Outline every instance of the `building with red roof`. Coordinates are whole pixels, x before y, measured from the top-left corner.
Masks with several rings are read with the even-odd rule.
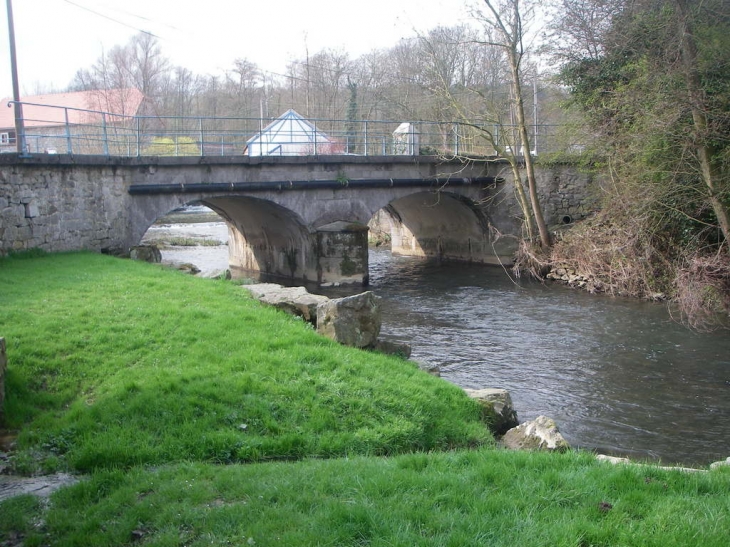
[[[119,136],[133,126],[134,116],[139,115],[144,101],[144,96],[137,88],[97,90],[27,96],[21,98],[27,150],[32,153],[101,153],[103,148],[112,142],[120,145]],[[0,152],[14,152],[16,148],[16,137],[15,116],[11,98],[4,98],[0,104]]]

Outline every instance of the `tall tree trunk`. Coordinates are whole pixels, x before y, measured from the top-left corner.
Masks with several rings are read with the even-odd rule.
[[[520,81],[519,66],[516,61],[516,58],[510,55],[510,61],[512,74],[515,106],[519,136],[523,147],[523,153],[525,164],[525,169],[527,176],[529,194],[535,221],[540,235],[541,244],[545,247],[550,247],[552,244],[552,240],[543,216],[537,191],[537,184],[531,150],[531,145],[527,129],[522,92]]]
[[[494,45],[504,48],[510,67],[511,85],[513,92],[513,104],[516,117],[519,139],[526,150],[524,157],[530,201],[535,225],[538,229],[542,246],[549,247],[553,244],[544,219],[538,196],[536,179],[534,169],[533,159],[530,153],[530,141],[527,129],[521,85],[520,65],[524,55],[523,41],[525,29],[523,25],[523,15],[521,11],[520,0],[483,0],[493,18],[484,17],[485,23],[496,31],[501,36],[501,40],[494,41]],[[513,157],[518,151],[512,149]],[[531,13],[529,5],[526,12]]]
[[[685,81],[693,119],[697,155],[703,180],[706,186],[708,198],[718,221],[719,226],[726,243],[726,250],[730,255],[730,215],[727,208],[720,199],[716,185],[720,178],[719,170],[714,159],[716,152],[714,148],[708,141],[708,121],[706,113],[706,105],[698,68],[698,55],[690,21],[687,0],[675,0],[679,12],[678,23],[681,56],[684,65]]]
[[[516,160],[513,156],[508,159],[512,170],[515,190],[517,194],[519,203],[525,217],[525,223],[527,234],[527,240],[532,241],[535,231],[535,226],[531,209],[529,203],[530,203],[525,192],[520,170]]]

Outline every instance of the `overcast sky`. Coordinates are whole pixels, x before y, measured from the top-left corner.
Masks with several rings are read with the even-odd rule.
[[[124,44],[142,29],[159,37],[163,52],[176,65],[184,66],[197,74],[216,74],[231,67],[234,59],[246,57],[268,71],[283,72],[288,61],[304,57],[306,47],[311,55],[326,47],[348,51],[353,58],[374,49],[391,47],[400,39],[440,25],[449,26],[465,20],[466,0],[99,0],[13,0],[13,8],[19,78],[21,95],[33,94],[39,87],[44,91],[50,87],[65,88],[78,69],[90,67],[106,48]],[[6,8],[2,1],[0,21],[0,97],[12,97],[12,88]]]

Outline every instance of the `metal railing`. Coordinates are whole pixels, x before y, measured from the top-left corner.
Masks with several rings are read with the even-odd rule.
[[[100,111],[22,102],[26,115],[24,119],[26,147],[29,154],[55,154],[133,156],[335,155],[339,154],[370,155],[442,155],[493,156],[499,154],[491,140],[485,137],[485,132],[492,134],[502,150],[521,152],[521,146],[512,144],[509,137],[515,134],[513,127],[490,124],[463,124],[458,122],[410,121],[308,119],[297,129],[285,129],[275,135],[265,130],[275,119],[236,117],[199,117],[133,116]],[[532,152],[580,152],[581,146],[571,141],[563,126],[543,124],[531,127],[541,148]],[[15,152],[15,140],[11,137],[0,142],[0,152]]]

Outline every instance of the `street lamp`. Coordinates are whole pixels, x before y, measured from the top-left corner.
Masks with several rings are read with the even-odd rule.
[[[18,80],[16,55],[15,38],[11,0],[6,0],[10,47],[11,65],[11,70],[13,89],[13,98],[15,118],[16,136],[16,148],[19,155],[23,155],[26,153],[25,138],[25,133],[22,108],[20,101],[20,96]]]

